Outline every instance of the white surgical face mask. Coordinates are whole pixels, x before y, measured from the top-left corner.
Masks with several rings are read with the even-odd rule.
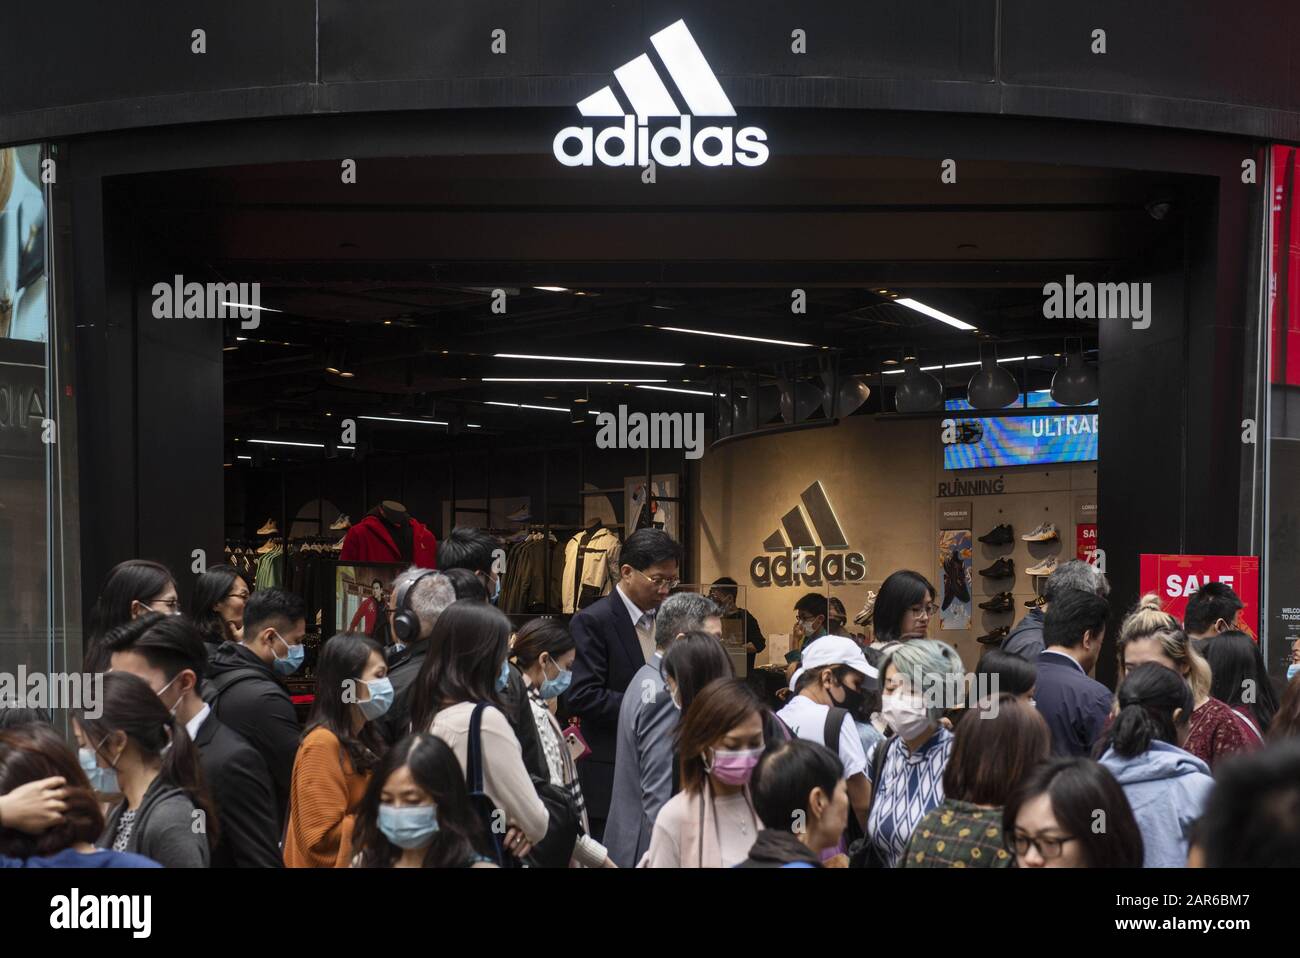
[[[897,691],[882,696],[881,716],[904,740],[916,739],[933,725],[928,713],[919,696]]]

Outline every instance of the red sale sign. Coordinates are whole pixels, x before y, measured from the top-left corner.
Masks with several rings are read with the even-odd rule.
[[[1240,627],[1258,641],[1259,603],[1259,558],[1251,556],[1210,556],[1142,554],[1140,558],[1140,589],[1141,593],[1154,592],[1160,596],[1164,610],[1182,621],[1189,597],[1208,582],[1220,582],[1230,586],[1244,604],[1240,617]]]
[[[1078,523],[1076,527],[1076,558],[1084,561],[1093,562],[1096,556],[1097,538],[1097,523]]]

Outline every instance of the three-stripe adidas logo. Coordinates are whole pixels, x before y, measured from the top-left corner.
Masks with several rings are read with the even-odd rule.
[[[566,126],[553,140],[554,156],[565,166],[591,166],[596,159],[606,166],[648,166],[651,161],[660,166],[690,166],[693,159],[703,166],[760,166],[768,160],[767,133],[759,127],[705,126],[692,134],[692,117],[735,117],[735,110],[684,21],[679,20],[650,37],[651,44],[689,111],[683,114],[648,53],[643,54],[614,70],[615,78],[631,110],[625,110],[611,83],[576,104],[583,117],[622,117],[623,124],[606,127],[597,134],[592,126]],[[677,125],[663,125],[651,134],[649,119],[677,118]],[[576,139],[578,152],[569,152],[568,144]]]
[[[824,579],[829,582],[862,581],[865,577],[865,558],[860,552],[833,552],[825,550],[848,550],[847,538],[824,489],[819,481],[815,481],[800,494],[800,502],[781,517],[781,526],[763,541],[765,552],[779,554],[775,556],[758,555],[751,561],[750,571],[752,580],[759,585],[818,585]]]

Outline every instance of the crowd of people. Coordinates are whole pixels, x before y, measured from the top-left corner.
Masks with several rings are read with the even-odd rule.
[[[163,565],[126,561],[108,575],[90,624],[84,669],[104,675],[101,701],[71,716],[75,747],[40,712],[0,708],[0,864],[9,867],[647,867],[1135,867],[1300,865],[1300,649],[1283,686],[1274,687],[1254,639],[1238,628],[1242,603],[1226,585],[1206,585],[1190,599],[1181,623],[1147,595],[1121,619],[1113,644],[1105,641],[1112,614],[1106,577],[1084,562],[1066,562],[1047,580],[1045,600],[969,673],[953,646],[928,636],[937,594],[924,575],[904,570],[890,575],[855,620],[867,634],[849,634],[843,604],[811,592],[794,603],[797,639],[776,697],[736,671],[723,643],[724,622],[738,617],[750,666],[765,639],[735,602],[735,581],[719,578],[707,596],[679,589],[680,546],[660,530],[638,530],[623,545],[615,588],[571,618],[538,617],[517,628],[492,603],[499,590],[490,535],[458,527],[440,545],[437,570],[412,567],[399,575],[386,599],[389,645],[346,631],[320,643],[310,715],[301,725],[285,680],[303,667],[307,621],[302,599],[276,588],[254,589],[231,567],[207,571],[195,584],[192,614],[181,613],[176,580]],[[1119,679],[1114,691],[1091,677],[1104,647],[1116,649]]]

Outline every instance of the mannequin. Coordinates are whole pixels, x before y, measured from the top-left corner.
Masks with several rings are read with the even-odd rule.
[[[414,563],[422,568],[436,568],[436,540],[428,528],[411,516],[403,504],[394,500],[385,500],[376,506],[359,522],[351,526],[344,538],[339,557],[342,562]]]

